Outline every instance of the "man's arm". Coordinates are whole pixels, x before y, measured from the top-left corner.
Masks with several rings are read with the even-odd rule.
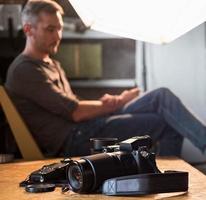
[[[98,100],[84,100],[78,102],[78,106],[76,108],[73,112],[72,115],[72,119],[76,122],[78,122],[91,119],[96,117],[98,116],[102,116],[106,114],[112,113],[113,112],[119,108],[118,105],[114,106],[113,107],[107,104],[104,104],[102,101]]]
[[[133,88],[135,89],[127,90],[123,91],[120,95],[112,95],[106,94],[99,100],[91,101],[93,100],[84,101],[80,101],[79,100],[78,105],[72,114],[72,119],[76,122],[78,122],[91,119],[96,117],[99,116],[103,116],[103,115],[111,113],[119,109],[125,105],[128,102],[137,97],[140,91],[138,88]]]

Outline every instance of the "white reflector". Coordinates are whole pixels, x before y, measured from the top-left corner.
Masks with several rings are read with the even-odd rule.
[[[161,44],[170,42],[174,40],[200,24],[206,20],[206,0],[69,0],[72,5],[86,26],[91,26],[92,29],[120,36],[148,42]]]

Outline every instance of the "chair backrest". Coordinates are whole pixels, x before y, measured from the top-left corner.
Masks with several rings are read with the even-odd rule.
[[[23,159],[28,160],[35,160],[44,159],[44,157],[42,153],[31,134],[24,121],[20,115],[12,101],[3,86],[0,86],[0,103],[2,107],[4,113],[7,119],[9,125],[11,129],[16,141],[22,155]]]

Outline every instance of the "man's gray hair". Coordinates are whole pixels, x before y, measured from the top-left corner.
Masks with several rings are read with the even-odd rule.
[[[35,23],[36,20],[41,12],[45,12],[51,14],[55,14],[56,12],[60,12],[61,16],[62,14],[63,16],[64,12],[61,6],[56,2],[52,0],[29,0],[24,7],[22,13],[22,22],[23,26],[25,23]]]

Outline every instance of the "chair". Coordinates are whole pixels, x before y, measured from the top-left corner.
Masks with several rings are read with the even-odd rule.
[[[16,141],[22,155],[23,159],[28,160],[37,160],[44,159],[44,157],[41,151],[32,136],[24,121],[15,107],[12,101],[6,91],[4,87],[0,85],[0,104],[7,119],[9,125],[11,129]]]

